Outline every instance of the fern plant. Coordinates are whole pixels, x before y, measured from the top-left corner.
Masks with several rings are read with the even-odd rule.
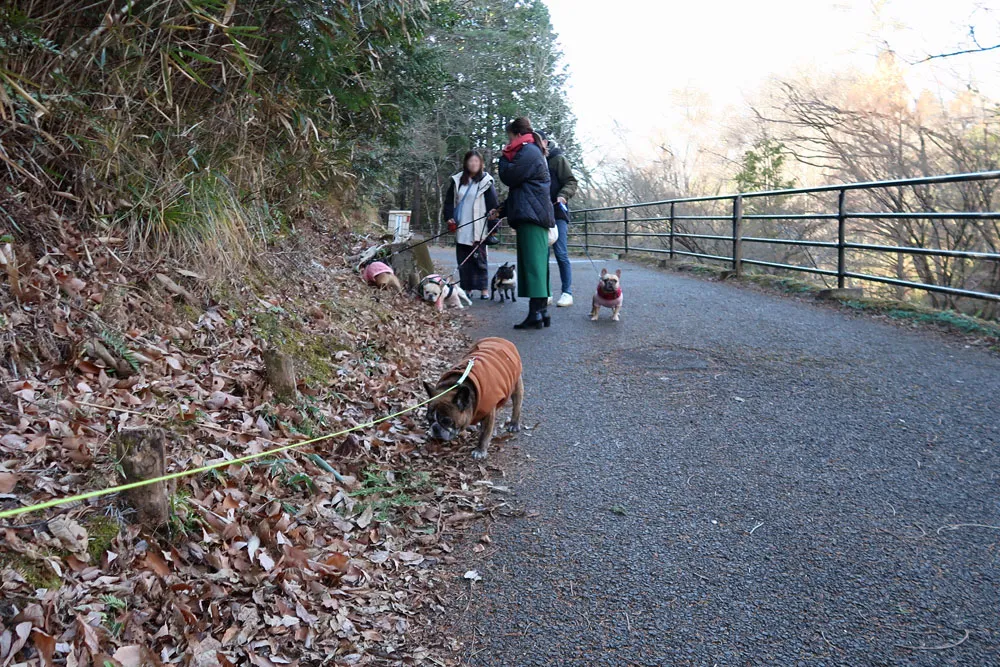
[[[139,372],[139,363],[135,356],[128,348],[123,338],[117,333],[111,330],[106,329],[102,329],[100,336],[105,345],[114,351],[120,357],[126,361],[135,372]]]

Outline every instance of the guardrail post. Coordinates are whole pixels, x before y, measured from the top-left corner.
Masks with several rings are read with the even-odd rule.
[[[589,212],[584,210],[584,217],[583,224],[585,253],[589,255]]]
[[[837,280],[839,289],[844,289],[846,284],[846,268],[845,255],[846,233],[846,197],[847,191],[844,189],[840,189],[838,197],[838,231]]]
[[[671,202],[670,206],[669,221],[669,257],[674,260],[674,234],[675,230],[674,226],[675,220],[674,221],[675,211],[675,203]]]
[[[623,220],[624,226],[624,252],[627,254],[629,250],[628,227],[629,223],[628,219],[628,215],[629,207],[625,205],[624,210]]]
[[[742,242],[743,202],[742,195],[736,195],[733,202],[732,231],[732,251],[733,273],[737,278],[742,277]]]

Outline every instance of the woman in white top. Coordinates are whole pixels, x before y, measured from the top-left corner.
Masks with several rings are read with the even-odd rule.
[[[444,202],[443,216],[447,222],[449,230],[455,232],[457,261],[460,265],[460,286],[468,293],[479,289],[481,299],[489,299],[489,284],[487,248],[484,241],[494,223],[487,220],[487,214],[497,208],[498,202],[493,178],[485,172],[483,158],[477,151],[468,151],[463,160],[463,170],[453,175]]]

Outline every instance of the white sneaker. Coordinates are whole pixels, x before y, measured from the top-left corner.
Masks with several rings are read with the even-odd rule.
[[[574,301],[572,295],[568,293],[562,293],[556,304],[557,307],[569,307],[573,305]]]

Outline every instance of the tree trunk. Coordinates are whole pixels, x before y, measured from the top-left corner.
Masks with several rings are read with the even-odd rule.
[[[166,432],[157,428],[123,431],[116,443],[116,454],[123,471],[126,483],[148,480],[165,475],[165,444],[167,437]],[[124,498],[137,510],[140,520],[151,528],[155,529],[167,521],[169,509],[168,493],[169,489],[167,482],[160,481],[124,492]]]
[[[494,166],[493,140],[494,132],[494,120],[493,101],[492,94],[488,92],[488,98],[486,116],[486,135],[484,140],[483,151],[485,168],[491,175],[496,176],[496,172]]]
[[[405,208],[406,196],[406,191],[408,179],[408,173],[404,171],[398,176],[397,185],[394,202],[394,208],[398,210]]]
[[[439,232],[441,221],[443,214],[443,196],[444,198],[443,186],[441,178],[440,169],[435,169],[435,191],[437,203],[436,214],[434,218],[435,234]]]
[[[420,175],[416,173],[412,186],[411,222],[410,220],[411,229],[422,229],[423,216],[422,197],[423,184]]]
[[[277,350],[267,350],[262,355],[264,359],[266,380],[279,400],[294,400],[297,392],[296,387],[297,385],[293,358],[288,355]]]

